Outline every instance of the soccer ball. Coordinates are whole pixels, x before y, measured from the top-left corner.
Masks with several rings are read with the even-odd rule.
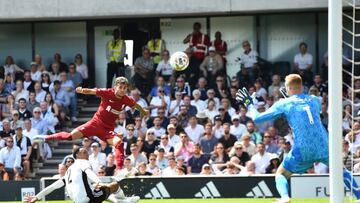
[[[170,64],[175,71],[182,71],[186,69],[188,67],[189,63],[189,59],[187,55],[183,52],[179,51],[171,55],[170,60]]]

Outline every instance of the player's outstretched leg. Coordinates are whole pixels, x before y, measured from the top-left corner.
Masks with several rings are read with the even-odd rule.
[[[123,190],[122,190],[117,182],[113,182],[107,185],[107,186],[109,189],[111,194],[108,198],[108,200],[114,203],[135,203],[139,201],[140,197],[138,196],[126,197],[123,192]]]
[[[275,179],[277,191],[279,192],[281,199],[276,202],[282,203],[286,203],[290,202],[289,191],[288,181],[287,177],[291,177],[291,173],[286,170],[281,164],[276,173]]]
[[[71,133],[65,132],[61,132],[46,136],[45,140],[47,141],[52,140],[72,140],[79,139],[83,137],[83,134],[79,131],[76,129],[74,129]]]
[[[351,189],[354,195],[357,199],[358,200],[360,200],[360,189],[357,184],[354,178],[350,172],[351,171],[348,171],[345,167],[343,170],[343,174],[344,182],[347,187],[347,188]]]

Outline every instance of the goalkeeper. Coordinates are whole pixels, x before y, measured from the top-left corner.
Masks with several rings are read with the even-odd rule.
[[[288,187],[288,179],[292,173],[304,173],[308,169],[312,167],[314,162],[321,162],[329,166],[328,134],[321,122],[320,117],[321,104],[319,99],[314,96],[303,94],[302,80],[299,74],[290,74],[285,79],[285,84],[286,92],[283,92],[286,98],[277,102],[266,111],[260,114],[253,105],[253,100],[246,89],[238,90],[236,99],[248,107],[251,116],[255,123],[267,121],[282,116],[286,117],[293,132],[294,140],[294,145],[277,170],[275,178],[276,183],[276,187],[281,197],[278,203],[286,203],[290,202]],[[350,189],[352,188],[353,192],[357,199],[360,199],[360,190],[357,185],[350,172],[344,169],[343,173],[345,185]]]

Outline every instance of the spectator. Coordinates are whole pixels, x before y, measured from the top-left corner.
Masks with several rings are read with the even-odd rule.
[[[106,170],[105,172],[106,167],[103,165],[101,165],[96,172],[97,176],[102,177],[100,176],[105,176],[106,174]]]
[[[6,171],[4,167],[5,167],[4,163],[2,162],[0,162],[0,181],[9,181],[9,175]]]
[[[218,109],[220,105],[220,101],[218,97],[215,96],[215,92],[214,89],[208,89],[207,94],[207,100],[204,101],[206,102],[207,104],[209,100],[214,100],[216,109]]]
[[[59,82],[61,78],[60,77],[60,72],[59,65],[57,63],[53,63],[52,65],[51,63],[50,80],[52,81],[59,80]]]
[[[154,153],[154,152],[156,148],[160,143],[155,136],[155,134],[151,133],[147,133],[144,144],[143,148],[145,153],[147,156],[152,153]]]
[[[140,91],[143,95],[143,96],[147,96],[149,93],[152,86],[153,82],[154,75],[153,62],[150,57],[150,52],[148,48],[144,48],[142,54],[142,56],[136,59],[134,67],[135,75],[133,76],[133,80],[135,85]]]
[[[255,50],[252,49],[249,41],[247,40],[246,40],[242,42],[242,44],[244,51],[241,55],[240,58],[242,67],[240,71],[237,75],[239,81],[245,82],[245,84],[250,85],[254,84],[255,78],[257,78],[258,64],[257,66],[258,60],[257,62],[258,54]]]
[[[91,144],[92,153],[89,157],[89,160],[92,170],[96,173],[99,169],[101,165],[106,165],[106,154],[101,152],[100,151],[100,147],[98,143],[96,142],[95,142]]]
[[[175,175],[180,176],[186,175],[185,171],[186,170],[182,167],[177,166],[175,171]]]
[[[31,74],[29,70],[25,70],[24,75],[24,82],[23,80],[24,89],[28,91],[34,91],[34,87],[35,81],[31,78]],[[41,72],[40,74],[39,78],[40,76],[39,82],[41,78]]]
[[[158,166],[156,161],[157,157],[155,154],[150,154],[149,157],[149,163],[147,164],[147,168],[146,170],[151,173],[155,176],[159,175],[160,174],[160,170]]]
[[[4,88],[6,92],[13,92],[16,88],[15,83],[11,75],[12,74],[7,74],[5,77],[5,79]]]
[[[63,164],[58,164],[58,174],[54,175],[52,178],[56,179],[60,179],[60,178],[64,177],[67,170],[67,166]]]
[[[189,43],[189,47],[193,49],[194,49],[194,55],[198,60],[203,61],[205,57],[207,48],[210,44],[209,37],[201,32],[201,25],[199,22],[195,22],[193,25],[193,32],[187,35],[183,42],[185,44]]]
[[[222,124],[221,119],[219,115],[218,115],[214,117],[214,120],[215,124],[213,128],[213,132],[215,137],[218,139],[220,139],[224,133],[224,129]]]
[[[154,126],[150,128],[149,128],[147,132],[149,132],[149,130],[153,132],[154,132],[154,133],[156,137],[157,138],[158,138],[163,134],[165,134],[166,130],[161,126],[161,122],[159,117],[158,116],[154,118],[153,122]]]
[[[203,175],[212,175],[213,173],[211,169],[209,164],[203,164],[200,174]]]
[[[231,123],[231,117],[227,111],[226,111],[225,107],[221,105],[218,109],[221,122],[223,123],[221,124],[227,123]]]
[[[174,81],[173,74],[173,70],[172,66],[171,66],[169,61],[170,57],[170,54],[168,50],[163,50],[162,53],[162,59],[157,66],[156,71],[156,75],[158,76],[162,76],[165,82],[168,83],[173,83]]]
[[[54,81],[53,84],[53,88],[50,92],[55,102],[55,104],[61,108],[67,108],[70,104],[70,98],[66,92],[65,90],[61,89],[61,85],[60,81]]]
[[[20,99],[19,99],[18,103],[18,107],[19,119],[22,120],[28,119],[32,117],[32,115],[31,111],[30,111],[26,108],[27,104],[26,99],[22,98]]]
[[[245,168],[241,170],[239,174],[245,176],[250,176],[256,174],[256,166],[255,162],[252,161],[248,161],[246,164]]]
[[[55,127],[59,122],[58,118],[57,118],[51,110],[51,108],[48,108],[48,104],[45,102],[41,102],[40,106],[41,112],[41,118],[45,121],[47,126],[47,130],[51,132],[51,133],[55,133]]]
[[[167,115],[169,110],[170,101],[170,97],[165,95],[164,88],[160,87],[158,87],[157,94],[157,96],[153,97],[150,102],[150,108],[151,112],[150,116],[153,117],[157,116],[158,115],[157,111],[160,109],[164,109],[165,111],[165,115]]]
[[[15,101],[18,102],[19,99],[22,98],[28,99],[29,97],[29,93],[28,91],[24,89],[23,84],[24,83],[20,80],[17,80],[16,83],[16,88],[11,94],[15,97]]]
[[[33,117],[30,119],[32,124],[33,128],[37,129],[38,133],[41,135],[46,135],[47,133],[47,125],[48,125],[46,121],[42,118],[41,117],[41,108],[39,107],[35,107],[33,111]]]
[[[27,178],[29,177],[30,167],[30,161],[31,163],[30,157],[32,153],[32,146],[30,138],[23,136],[22,131],[22,126],[18,126],[16,127],[15,136],[13,137],[14,143],[18,148],[19,146],[21,157],[21,164],[23,167],[24,177]]]
[[[105,170],[106,176],[113,176],[114,174],[114,173],[116,166],[114,163],[114,155],[111,153],[110,152],[107,156],[106,161],[106,165]]]
[[[245,166],[245,163],[249,161],[250,159],[250,157],[248,153],[244,151],[243,146],[240,141],[236,141],[233,147],[229,153],[230,158],[231,157],[235,157],[234,156],[238,158],[239,160],[239,164],[243,166]]]
[[[307,51],[308,46],[305,42],[301,42],[299,45],[299,47],[300,53],[296,54],[294,57],[294,66],[295,72],[300,74],[304,80],[307,86],[311,86],[312,84],[312,74],[313,56],[309,53]]]
[[[138,104],[143,108],[147,108],[148,106],[148,105],[146,101],[146,100],[141,97],[141,93],[138,89],[135,89],[131,90],[131,96],[135,101]]]
[[[207,84],[207,80],[203,77],[201,77],[198,79],[197,88],[200,92],[201,94],[200,99],[204,101],[207,99],[207,91],[208,89]]]
[[[81,75],[76,69],[76,65],[74,63],[70,63],[69,66],[69,72],[67,74],[67,78],[72,81],[75,86],[76,87],[81,86],[83,82],[83,79]]]
[[[175,153],[174,153],[176,157],[181,156],[182,156],[185,158],[185,162],[186,161],[192,156],[194,148],[193,147],[193,142],[190,141],[188,136],[185,131],[180,133],[180,137],[181,141],[175,146]]]
[[[261,78],[257,78],[255,81],[254,88],[255,86],[256,96],[257,100],[261,101],[265,101],[267,99],[267,95],[268,95],[266,90],[263,86],[263,80]]]
[[[124,168],[119,171],[116,176],[119,177],[123,177],[134,176],[137,172],[137,171],[133,166],[132,162],[130,158],[125,158],[124,161]]]
[[[53,98],[51,94],[52,93],[47,92],[45,96],[45,100],[43,100],[47,103],[48,109],[49,112],[50,110],[52,114],[53,113],[55,117],[60,117],[60,110],[59,106],[55,103]],[[63,111],[63,115],[64,113],[65,114],[64,110]],[[64,114],[64,119],[65,119],[65,115]]]
[[[207,107],[204,111],[205,115],[213,122],[214,122],[214,117],[217,115],[219,115],[219,113],[216,109],[215,106],[215,102],[212,98],[211,100],[208,100],[207,105]]]
[[[133,120],[135,120],[134,131],[134,136],[137,137],[145,138],[146,132],[147,132],[147,128],[144,122],[143,123],[143,119],[139,116],[138,116]]]
[[[165,134],[163,134],[160,139],[160,143],[157,147],[160,149],[161,148],[163,148],[166,154],[165,155],[165,156],[169,156],[169,155],[174,153],[174,148],[171,144],[170,146],[169,140],[169,136]],[[171,129],[176,129],[174,128],[173,128]]]
[[[112,85],[113,77],[125,76],[125,71],[124,62],[125,56],[127,59],[126,50],[126,46],[125,42],[121,37],[120,30],[118,29],[114,29],[112,35],[113,33],[113,39],[109,40],[106,45],[106,49],[107,69],[107,86],[105,87],[109,88],[113,86]]]
[[[229,99],[231,107],[235,109],[236,113],[237,112],[239,111],[239,107],[238,103],[236,99],[236,95],[238,88],[234,86],[231,86],[230,89],[230,95],[228,99]]]
[[[220,31],[216,31],[215,34],[215,40],[211,42],[211,46],[215,47],[216,53],[220,55],[222,57],[224,65],[225,67],[226,61],[227,44],[223,39],[222,41],[222,33]]]
[[[176,166],[177,168],[175,158],[174,156],[170,156],[168,159],[168,165],[167,167],[163,169],[162,174],[162,176],[174,176],[176,173]]]
[[[39,135],[38,130],[32,127],[32,124],[30,120],[29,119],[25,119],[24,122],[24,128],[22,134],[27,137],[31,139],[29,140],[33,140],[33,138],[37,135]]]
[[[216,77],[215,82],[216,82],[214,87],[215,93],[215,97],[222,99],[228,97],[230,93],[229,92],[224,76],[219,75],[217,76]]]
[[[196,89],[195,89],[192,94],[194,99],[192,100],[191,101],[191,105],[196,107],[197,111],[197,112],[201,112],[205,110],[207,106],[206,102],[200,99],[201,95],[201,94],[200,90]]]
[[[246,124],[247,131],[250,137],[251,141],[255,144],[257,144],[261,142],[262,140],[261,134],[256,130],[255,125],[253,122],[254,121],[248,121]]]
[[[92,140],[86,137],[84,137],[82,141],[82,147],[86,149],[88,153],[89,157],[92,153],[92,147],[91,149]]]
[[[265,170],[267,174],[275,174],[277,170],[280,165],[281,164],[280,159],[279,159],[277,154],[271,154],[271,156],[270,165],[265,169],[267,170]]]
[[[2,103],[6,103],[6,100],[7,96],[11,93],[9,92],[5,89],[5,82],[3,78],[0,78],[0,102]]]
[[[114,130],[116,132],[121,134],[122,133],[123,135],[127,135],[126,126],[128,125],[128,121],[126,119],[126,115],[124,111],[121,111],[119,115],[119,118],[115,121],[117,122],[115,122],[117,126]]]
[[[178,156],[176,159],[177,169],[180,169],[181,175],[186,175],[187,173],[187,168],[185,164],[184,164],[185,162],[185,158],[181,156]]]
[[[168,159],[165,155],[165,149],[163,148],[159,148],[157,152],[158,152],[157,155],[156,163],[157,167],[160,167],[158,168],[162,170],[165,169],[168,165]]]
[[[60,75],[61,81],[60,79],[61,85],[61,89],[62,89],[67,92],[68,96],[69,98],[70,96],[71,117],[71,121],[76,122],[78,113],[77,110],[77,94],[75,94],[75,84],[70,80],[68,80],[66,72],[62,72]]]
[[[272,126],[268,128],[268,131],[271,137],[271,142],[275,144],[279,144],[278,143],[280,136],[278,133],[278,130],[274,127]]]
[[[271,138],[272,138],[268,132],[265,132],[263,138],[263,143],[265,146],[265,151],[271,153],[277,153],[279,149],[278,149],[277,145],[271,142],[272,141]]]
[[[183,105],[182,94],[181,92],[175,92],[175,99],[170,101],[169,112],[170,115],[173,116],[178,114],[179,110],[181,105]]]
[[[87,65],[83,63],[83,59],[81,54],[76,54],[74,62],[76,66],[76,71],[80,73],[82,78],[85,80],[87,80],[89,78],[88,73],[88,69]]]
[[[257,143],[256,149],[257,153],[252,156],[251,161],[255,162],[256,168],[256,174],[263,174],[266,172],[266,168],[270,165],[271,155],[271,154],[265,151],[265,146],[263,143],[259,143],[258,145]]]
[[[158,77],[154,80],[156,81],[156,85],[153,87],[152,88],[148,98],[148,100],[151,100],[151,98],[159,95],[158,93],[158,89],[161,88],[164,90],[164,95],[169,96],[170,96],[171,92],[171,87],[167,84],[166,83],[165,79],[161,76],[156,76]]]
[[[68,67],[66,63],[62,62],[60,53],[55,53],[54,56],[54,63],[57,64],[58,64],[59,70],[59,72],[68,72]]]
[[[194,147],[194,152],[192,157],[188,160],[187,169],[187,173],[190,174],[199,174],[202,170],[203,166],[208,163],[208,158],[204,155],[201,152],[201,148],[202,148],[200,144],[195,144]]]
[[[31,112],[33,112],[33,109],[36,107],[40,107],[40,103],[36,101],[36,93],[34,92],[30,92],[29,95],[29,99],[26,105],[26,108]]]
[[[109,144],[105,141],[101,140],[99,140],[100,146],[100,152],[104,153],[106,156],[107,156],[112,153],[112,147],[108,145]]]
[[[39,82],[35,82],[34,87],[34,91],[36,94],[36,98],[35,98],[37,102],[41,103],[42,102],[45,100],[46,91],[43,90],[41,86],[41,83]]]
[[[3,65],[4,71],[4,75],[6,75],[10,73],[12,76],[12,78],[14,78],[18,79],[15,77],[17,73],[23,73],[24,71],[16,65],[12,56],[7,56],[5,60],[4,67]]]
[[[205,57],[200,66],[200,70],[202,71],[203,75],[209,82],[209,86],[215,87],[214,86],[215,84],[214,83],[216,76],[222,73],[224,68],[224,65],[222,57],[218,54],[216,52],[215,47],[210,47],[209,50],[209,55]]]
[[[194,143],[199,143],[200,136],[204,134],[204,127],[202,125],[198,124],[196,116],[191,116],[189,120],[189,124],[185,129],[186,134],[189,136],[190,140]]]
[[[171,115],[170,120],[169,124],[173,124],[176,130],[176,134],[178,134],[183,131],[184,131],[183,127],[182,127],[178,121],[180,121],[177,119],[179,118],[175,116],[172,116]]]
[[[126,131],[127,131],[126,135],[123,139],[123,140],[125,147],[125,155],[130,155],[131,151],[130,152],[130,147],[132,144],[137,142],[137,140],[135,136],[134,135],[134,125],[132,124],[128,124],[126,127]]]
[[[38,54],[36,54],[34,58],[35,63],[38,65],[39,72],[40,71],[42,72],[46,70],[46,68],[44,64],[42,63],[42,59],[40,55]]]
[[[210,157],[211,153],[215,150],[215,147],[218,142],[218,140],[214,135],[212,131],[212,127],[211,123],[207,123],[206,125],[205,123],[205,130],[204,134],[200,139],[199,143],[201,147],[204,154],[208,157]],[[202,167],[199,167],[199,173],[201,168]],[[194,154],[195,152],[195,147],[194,149]]]
[[[248,132],[246,127],[245,125],[240,123],[240,119],[239,115],[236,114],[232,116],[232,120],[231,118],[233,124],[230,127],[230,133],[232,134],[239,140],[241,139],[242,135],[247,133]]]
[[[45,72],[42,72],[41,79],[40,84],[41,82],[41,88],[45,91],[49,92],[50,90],[49,88],[51,84],[50,76],[48,72],[47,71],[43,71]],[[24,83],[25,85],[25,82]]]
[[[38,69],[38,66],[36,62],[31,62],[30,66],[31,80],[36,81],[40,81],[41,79],[41,73]],[[26,87],[25,89],[27,89]]]
[[[322,79],[320,74],[316,74],[313,79],[313,86],[317,88],[319,90],[321,98],[322,97],[323,97],[325,93],[329,92],[328,91],[327,85],[324,82],[323,84],[323,79]],[[360,88],[355,86],[357,85],[356,84],[360,82],[360,80],[355,80],[354,83],[355,87],[353,88],[358,89]]]
[[[179,124],[182,128],[186,128],[188,124],[189,120],[189,116],[190,116],[188,112],[188,106],[187,106],[183,104],[183,105],[180,106],[180,111],[178,113],[177,117]]]
[[[242,136],[242,141],[241,143],[243,147],[243,150],[249,154],[251,156],[253,156],[256,152],[256,145],[251,141],[250,140],[250,135],[248,134],[246,134]]]
[[[11,130],[11,125],[9,120],[7,119],[5,119],[2,121],[3,129],[4,130],[0,131],[0,137],[2,138],[11,137],[16,134],[15,133],[15,132],[12,128]]]
[[[268,88],[268,92],[269,96],[271,96],[276,97],[279,93],[281,87],[284,87],[284,85],[281,81],[281,79],[279,75],[276,74],[272,76],[272,83]]]
[[[131,144],[130,149],[131,153],[129,157],[130,161],[131,159],[131,163],[134,167],[136,166],[141,162],[146,162],[147,164],[147,157],[144,155],[140,153],[140,150],[136,143],[132,143],[134,144]]]
[[[225,97],[224,96],[221,100],[221,106],[224,107],[225,110],[229,115],[231,117],[235,115],[236,115],[236,111],[235,110],[231,105],[229,98]]]
[[[169,145],[173,147],[175,147],[178,143],[182,142],[181,141],[180,137],[176,134],[176,129],[174,124],[169,124],[167,128],[168,135],[169,141]]]
[[[10,124],[11,128],[11,129],[15,130],[17,126],[23,126],[23,121],[21,120],[19,120],[19,112],[17,110],[13,110],[12,112],[12,116]]]
[[[225,151],[228,152],[229,152],[234,144],[237,140],[237,138],[233,135],[230,132],[230,125],[229,123],[225,123],[224,125],[223,123],[224,133],[222,136],[219,140],[220,144],[221,142],[225,148]]]
[[[240,123],[246,125],[249,121],[253,121],[252,120],[251,118],[247,116],[247,108],[243,106],[241,106],[240,109]]]
[[[209,163],[210,164],[214,166],[212,167],[218,170],[223,170],[226,166],[227,161],[229,161],[229,158],[225,150],[224,146],[220,141],[216,146],[216,148],[214,152],[210,158]]]
[[[173,97],[176,92],[181,92],[183,96],[190,96],[191,94],[191,89],[189,85],[185,83],[185,79],[181,76],[180,75],[177,79],[175,86],[173,90]]]
[[[21,163],[21,155],[19,147],[15,146],[17,145],[14,146],[14,141],[12,137],[7,137],[6,140],[6,147],[2,148],[0,151],[0,162],[4,163],[5,167],[5,171],[9,174],[10,179],[13,179],[15,174],[20,173],[22,172]]]
[[[138,164],[137,169],[137,173],[135,173],[135,176],[150,176],[153,174],[147,171],[146,163],[144,162],[142,162]]]

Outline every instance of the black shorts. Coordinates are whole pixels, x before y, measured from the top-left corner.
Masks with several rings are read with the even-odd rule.
[[[90,199],[89,203],[101,203],[107,199],[110,195],[110,189],[107,187],[104,186],[99,189],[94,189],[92,192],[92,194],[93,198],[90,198]]]

